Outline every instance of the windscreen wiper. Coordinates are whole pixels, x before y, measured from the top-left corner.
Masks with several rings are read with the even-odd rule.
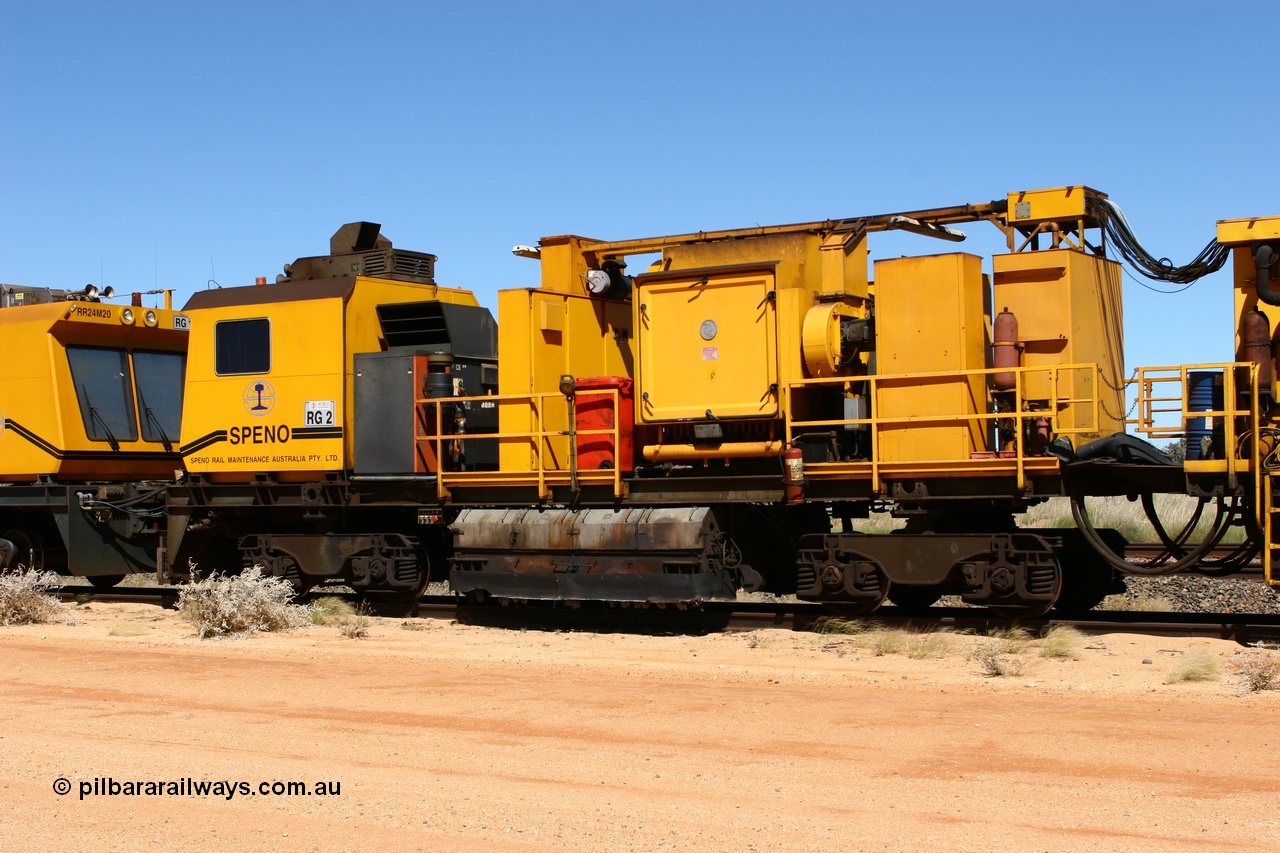
[[[145,417],[149,422],[153,424],[160,435],[162,444],[166,452],[172,452],[172,444],[163,427],[145,400],[145,396],[139,385],[138,390],[139,400],[143,408]]]
[[[82,384],[82,392],[90,414],[91,424],[96,421],[100,425],[107,436],[108,443],[112,451],[119,451],[119,442],[115,437],[104,419],[99,413],[97,409],[92,403],[88,393],[87,386]]]

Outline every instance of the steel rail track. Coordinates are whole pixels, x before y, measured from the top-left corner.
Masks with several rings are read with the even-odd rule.
[[[1260,557],[1240,567],[1234,572],[1206,574],[1195,570],[1172,573],[1166,577],[1209,577],[1220,579],[1261,581],[1263,577],[1263,566]],[[1159,543],[1131,543],[1125,546],[1125,558],[1137,561],[1150,561],[1165,551],[1164,546]],[[1221,546],[1212,550],[1206,555],[1206,559],[1221,559],[1235,550],[1233,546]]]
[[[502,605],[495,603],[475,604],[447,595],[425,596],[416,603],[369,603],[376,616],[449,620],[473,626],[515,629],[663,634],[700,634],[749,631],[772,628],[809,632],[822,632],[824,622],[839,618],[821,605],[804,603],[740,602],[707,601],[696,607],[630,607],[591,605],[573,608],[557,604]],[[1016,624],[1036,633],[1057,626],[1070,626],[1087,634],[1132,633],[1178,637],[1214,637],[1248,643],[1280,639],[1280,614],[1180,613],[1094,610],[1074,617],[1055,615],[1024,619],[1003,618],[984,608],[932,607],[922,612],[908,612],[887,604],[864,620],[888,627],[982,633]],[[170,608],[176,604],[177,590],[172,588],[137,587],[102,591],[79,588],[64,589],[59,596],[68,601],[148,603]],[[359,600],[355,594],[324,592],[351,601]]]
[[[822,631],[824,622],[839,618],[821,605],[732,602],[705,602],[696,610],[613,608],[511,607],[465,604],[457,606],[458,622],[495,627],[692,634],[779,628],[797,631]],[[905,627],[923,631],[940,630],[982,633],[1016,624],[1037,633],[1055,626],[1069,626],[1088,634],[1127,632],[1163,636],[1216,637],[1244,643],[1280,638],[1280,614],[1163,613],[1124,611],[1091,611],[1076,618],[1057,615],[1025,619],[1001,617],[984,608],[932,607],[923,612],[906,612],[887,604],[864,620],[889,627]]]

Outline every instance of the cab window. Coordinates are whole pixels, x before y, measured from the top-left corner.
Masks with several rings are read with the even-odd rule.
[[[77,346],[68,346],[66,351],[87,437],[91,440],[111,442],[113,449],[122,441],[137,441],[137,428],[131,393],[132,385],[127,354],[124,349]]]
[[[269,373],[271,365],[270,336],[270,324],[267,318],[221,321],[215,324],[215,370],[218,375],[236,375]]]
[[[133,359],[139,418],[144,441],[172,443],[178,439],[180,432],[185,376],[185,354],[177,352],[134,351]]]

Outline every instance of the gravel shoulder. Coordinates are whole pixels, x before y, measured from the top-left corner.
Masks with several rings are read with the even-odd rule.
[[[0,850],[690,850],[1192,850],[1271,851],[1280,847],[1280,818],[1276,814],[1279,691],[1240,695],[1227,678],[1168,684],[1168,673],[1189,654],[1205,653],[1225,665],[1240,648],[1227,641],[1105,635],[1091,638],[1065,659],[1041,659],[1032,645],[1011,654],[1026,664],[1021,677],[986,678],[968,654],[982,639],[960,636],[926,657],[874,653],[851,638],[773,630],[742,634],[664,637],[498,630],[425,620],[409,631],[396,619],[374,619],[369,639],[345,639],[332,627],[222,641],[200,641],[174,613],[146,605],[94,603],[74,609],[85,623],[0,628],[0,689],[5,697],[0,747]],[[79,796],[80,783],[109,778],[117,783],[180,780],[340,783],[337,796]],[[65,797],[51,789],[60,776],[72,783]]]

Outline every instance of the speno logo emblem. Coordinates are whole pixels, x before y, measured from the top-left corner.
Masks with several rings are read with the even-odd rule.
[[[261,417],[267,415],[274,409],[276,396],[273,386],[265,380],[255,380],[246,386],[243,396],[243,402],[246,410],[255,417]]]

